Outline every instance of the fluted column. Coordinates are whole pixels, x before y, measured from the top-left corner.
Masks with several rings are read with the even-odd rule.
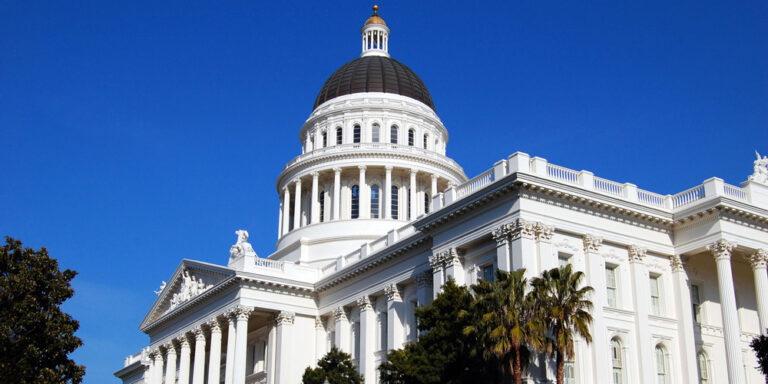
[[[631,280],[635,312],[636,334],[636,342],[638,346],[639,370],[640,383],[652,382],[655,377],[648,376],[655,372],[654,370],[651,340],[651,335],[648,325],[648,319],[650,300],[650,290],[648,269],[644,262],[646,254],[646,249],[634,245],[628,246],[628,252],[630,267],[632,278]]]
[[[391,284],[384,287],[387,300],[387,304],[388,312],[387,317],[388,325],[388,351],[401,348],[404,340],[404,329],[403,325],[404,309],[404,304],[400,294],[400,291],[396,284]]]
[[[598,254],[602,244],[602,238],[587,234],[583,236],[583,243],[586,262],[587,276],[590,284],[595,290],[592,296],[592,300],[594,309],[592,313],[593,319],[591,332],[593,340],[592,347],[593,356],[592,361],[593,377],[597,378],[610,377],[611,373],[610,368],[606,363],[610,361],[608,348],[607,331],[603,311],[606,300],[605,271],[605,267],[602,255]]]
[[[358,166],[359,170],[359,218],[366,219],[370,217],[370,193],[367,187],[366,178],[366,171],[367,167],[364,165],[360,165],[362,166]]]
[[[301,192],[302,182],[300,178],[295,179],[295,190],[294,197],[295,201],[294,210],[294,229],[297,229],[301,227]]]
[[[282,235],[287,234],[290,230],[290,201],[291,203],[290,196],[290,192],[287,186],[284,189],[283,207],[282,230]]]
[[[333,202],[333,220],[337,220],[340,219],[340,190],[341,192],[340,182],[341,168],[333,168],[334,174],[334,179]]]
[[[409,187],[410,193],[409,192],[410,215],[409,220],[414,220],[417,216],[417,210],[416,191],[417,187],[416,180],[416,176],[418,171],[411,169],[410,172],[410,189]]]
[[[208,324],[210,331],[210,347],[208,367],[208,383],[214,384],[218,384],[220,380],[221,352],[222,334],[221,329],[221,325],[217,319],[212,319]]]
[[[384,217],[387,219],[392,219],[392,213],[391,215],[392,207],[392,192],[391,194],[392,186],[392,171],[393,167],[388,165],[389,166],[385,166],[385,182],[383,194],[385,198],[384,207]]]
[[[445,264],[445,271],[446,277],[454,280],[457,285],[465,285],[466,283],[465,272],[463,268],[463,257],[459,253],[459,252],[455,247],[443,252],[445,252],[444,256],[443,256]]]
[[[165,379],[165,383],[172,384],[176,384],[176,370],[177,352],[176,345],[172,342],[166,345],[166,359],[167,361],[166,366]]]
[[[277,350],[277,329],[276,316],[272,320],[269,328],[268,341],[267,368],[267,384],[274,384],[276,376],[276,368]]]
[[[366,384],[375,384],[376,372],[375,358],[374,356],[376,340],[376,315],[369,297],[365,295],[356,301],[360,311],[360,340],[359,371],[364,377]]]
[[[443,255],[440,253],[436,253],[432,256],[429,256],[428,259],[432,270],[433,286],[433,298],[436,298],[441,291],[442,287],[445,283],[445,280],[443,264],[444,264]]]
[[[536,263],[536,247],[535,243],[536,223],[522,219],[518,219],[513,223],[511,223],[509,228],[510,234],[511,265],[511,269],[514,270],[525,268],[525,277],[529,279],[538,275]]]
[[[692,310],[691,295],[689,287],[689,282],[681,259],[679,255],[672,255],[670,258],[670,266],[672,273],[674,293],[675,293],[674,302],[675,312],[677,320],[678,336],[679,341],[681,358],[681,369],[682,377],[694,378],[698,376],[697,369],[697,354],[693,330],[694,323]]]
[[[768,250],[761,249],[747,258],[752,268],[755,282],[756,297],[760,327],[760,333],[765,335],[768,330],[768,275],[766,269],[768,261]]]
[[[335,328],[335,336],[334,345],[340,350],[347,353],[351,353],[350,346],[350,326],[347,311],[344,307],[339,307],[334,310]]]
[[[225,368],[225,384],[233,384],[234,363],[236,344],[236,314],[231,310],[226,313],[228,325],[228,331],[226,355]]]
[[[150,378],[150,384],[162,384],[163,376],[163,357],[161,352],[158,348],[157,350],[153,351],[151,355],[153,359],[153,367],[152,374]]]
[[[721,313],[723,321],[723,329],[725,342],[729,383],[732,384],[745,384],[746,382],[743,366],[743,360],[741,350],[740,333],[734,286],[732,274],[731,259],[732,251],[736,244],[721,239],[706,247],[712,254],[716,263],[719,293],[721,304]]]
[[[252,310],[251,308],[241,306],[237,308],[235,312],[236,320],[236,328],[235,351],[234,363],[233,384],[245,384],[246,361],[247,351],[248,320]]]
[[[430,198],[428,199],[429,203],[429,210],[431,213],[434,209],[432,202],[432,198],[436,195],[438,194],[437,184],[438,176],[432,173],[431,178],[431,185]]]
[[[191,353],[191,347],[189,338],[188,334],[181,337],[180,343],[181,345],[179,361],[179,371],[178,384],[189,384],[190,373]]]
[[[326,353],[326,332],[324,323],[321,317],[316,316],[315,321],[315,346],[316,344],[315,359],[317,360],[321,359]]]
[[[511,257],[510,242],[511,226],[508,224],[502,224],[492,230],[492,236],[496,243],[496,268],[503,271],[510,272],[511,270]]]
[[[310,175],[312,175],[311,208],[311,223],[313,224],[318,223],[320,218],[319,211],[319,189],[318,185],[319,181],[319,172],[314,172]]]
[[[205,380],[205,359],[206,339],[205,334],[202,328],[199,328],[194,330],[195,340],[195,346],[193,366],[192,379],[192,384],[204,384]]]
[[[281,311],[276,318],[277,334],[277,342],[275,384],[294,384],[299,382],[300,377],[292,378],[290,374],[291,349],[293,342],[291,329],[294,323],[295,315],[293,312]]]

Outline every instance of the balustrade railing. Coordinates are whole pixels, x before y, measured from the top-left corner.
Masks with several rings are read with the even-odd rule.
[[[637,189],[637,195],[638,201],[645,204],[660,208],[665,208],[665,196],[648,191]]]
[[[420,147],[388,143],[347,143],[349,144],[332,145],[322,148],[315,149],[297,156],[285,165],[284,170],[289,168],[300,162],[308,159],[326,155],[354,150],[389,151],[398,153],[413,154],[446,163],[452,167],[461,169],[461,167],[453,160],[435,151],[421,148]]]
[[[281,261],[257,257],[255,263],[257,267],[258,267],[283,271],[283,262]]]
[[[724,194],[727,196],[740,200],[746,201],[747,197],[745,192],[742,188],[728,184],[724,184]]]
[[[572,184],[579,184],[579,172],[563,167],[548,163],[547,164],[546,169],[547,175],[551,178],[562,181]]]
[[[624,185],[613,181],[597,177],[594,177],[594,189],[598,191],[617,196],[624,196]]]
[[[673,207],[676,208],[693,202],[705,198],[705,189],[703,185],[701,185],[679,193],[672,196],[673,202]]]
[[[494,181],[494,169],[492,168],[462,184],[456,188],[456,194],[457,198],[460,198],[470,194],[480,189]]]

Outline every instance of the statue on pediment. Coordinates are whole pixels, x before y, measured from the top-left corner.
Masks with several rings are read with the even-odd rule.
[[[247,231],[242,229],[235,232],[238,238],[236,243],[230,249],[230,255],[229,264],[231,264],[236,260],[242,258],[246,256],[257,256],[251,244],[247,242],[249,235]]]
[[[166,286],[166,282],[164,281],[162,281],[161,285],[158,290],[153,291],[155,294],[159,296],[165,288]]]
[[[755,151],[757,158],[754,162],[754,166],[753,175],[749,176],[749,180],[765,184],[768,184],[768,156],[760,156],[759,152]]]

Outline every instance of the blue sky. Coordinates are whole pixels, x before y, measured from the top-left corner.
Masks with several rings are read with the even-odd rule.
[[[0,166],[5,184],[0,190],[0,235],[14,236],[35,249],[45,245],[62,266],[81,273],[73,282],[77,295],[64,306],[82,324],[78,334],[86,343],[73,357],[87,367],[87,383],[118,382],[111,373],[120,368],[124,357],[141,349],[149,340],[136,329],[155,298],[152,291],[171,275],[183,257],[224,264],[238,228],[248,229],[255,250],[264,257],[273,251],[277,233],[278,198],[274,183],[284,164],[300,152],[298,133],[324,80],[337,68],[360,54],[359,28],[369,15],[371,3],[358,1],[308,2],[91,2],[0,1]],[[725,2],[482,2],[482,6],[450,1],[382,1],[380,12],[391,28],[390,51],[393,57],[410,66],[430,88],[438,113],[451,135],[447,151],[472,177],[518,149],[570,168],[592,170],[596,175],[664,194],[682,191],[714,175],[736,185],[751,173],[755,149],[768,153],[768,3],[761,1]]]

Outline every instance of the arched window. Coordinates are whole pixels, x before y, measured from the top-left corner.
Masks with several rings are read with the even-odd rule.
[[[336,143],[337,145],[341,145],[343,142],[343,132],[341,127],[338,127],[336,130]]]
[[[370,210],[371,208],[370,214],[371,218],[379,218],[380,196],[380,190],[378,185],[373,185],[371,188],[371,201]]]
[[[319,221],[324,223],[325,219],[325,192],[324,190],[320,192],[319,197]]]
[[[406,188],[407,207],[406,206],[407,211],[405,217],[406,215],[407,220],[409,220],[413,219],[411,216],[411,207],[412,201],[410,188]]]
[[[414,137],[415,133],[413,129],[410,129],[408,132],[408,144],[409,146],[413,146],[414,144]]]
[[[427,149],[428,143],[428,136],[426,133],[423,137],[423,148],[426,149]]]
[[[390,131],[390,143],[394,144],[398,144],[398,128],[396,125],[392,125]]]
[[[424,192],[424,213],[427,214],[430,212],[430,197],[428,192]]]
[[[706,354],[702,351],[698,353],[697,359],[697,363],[699,376],[699,384],[706,384],[710,383],[710,373],[708,361]]]
[[[668,383],[667,379],[668,375],[667,374],[667,363],[664,348],[660,345],[655,346],[655,355],[657,375],[657,384],[666,384]]]
[[[357,185],[353,185],[351,190],[352,194],[351,199],[351,218],[356,220],[359,216],[359,196],[360,198],[359,188]]]
[[[327,133],[328,132],[324,131],[322,133],[322,144],[323,148],[327,147]]]
[[[380,142],[380,126],[377,124],[373,124],[372,127],[372,142],[376,143]]]
[[[355,124],[353,130],[353,143],[360,143],[361,139],[361,129],[360,125]]]
[[[398,187],[393,185],[391,188],[391,218],[397,220],[398,218],[398,211],[399,213],[398,204]]]
[[[613,384],[623,384],[623,363],[621,345],[618,339],[615,338],[610,341],[610,346],[612,363],[612,374]]]

